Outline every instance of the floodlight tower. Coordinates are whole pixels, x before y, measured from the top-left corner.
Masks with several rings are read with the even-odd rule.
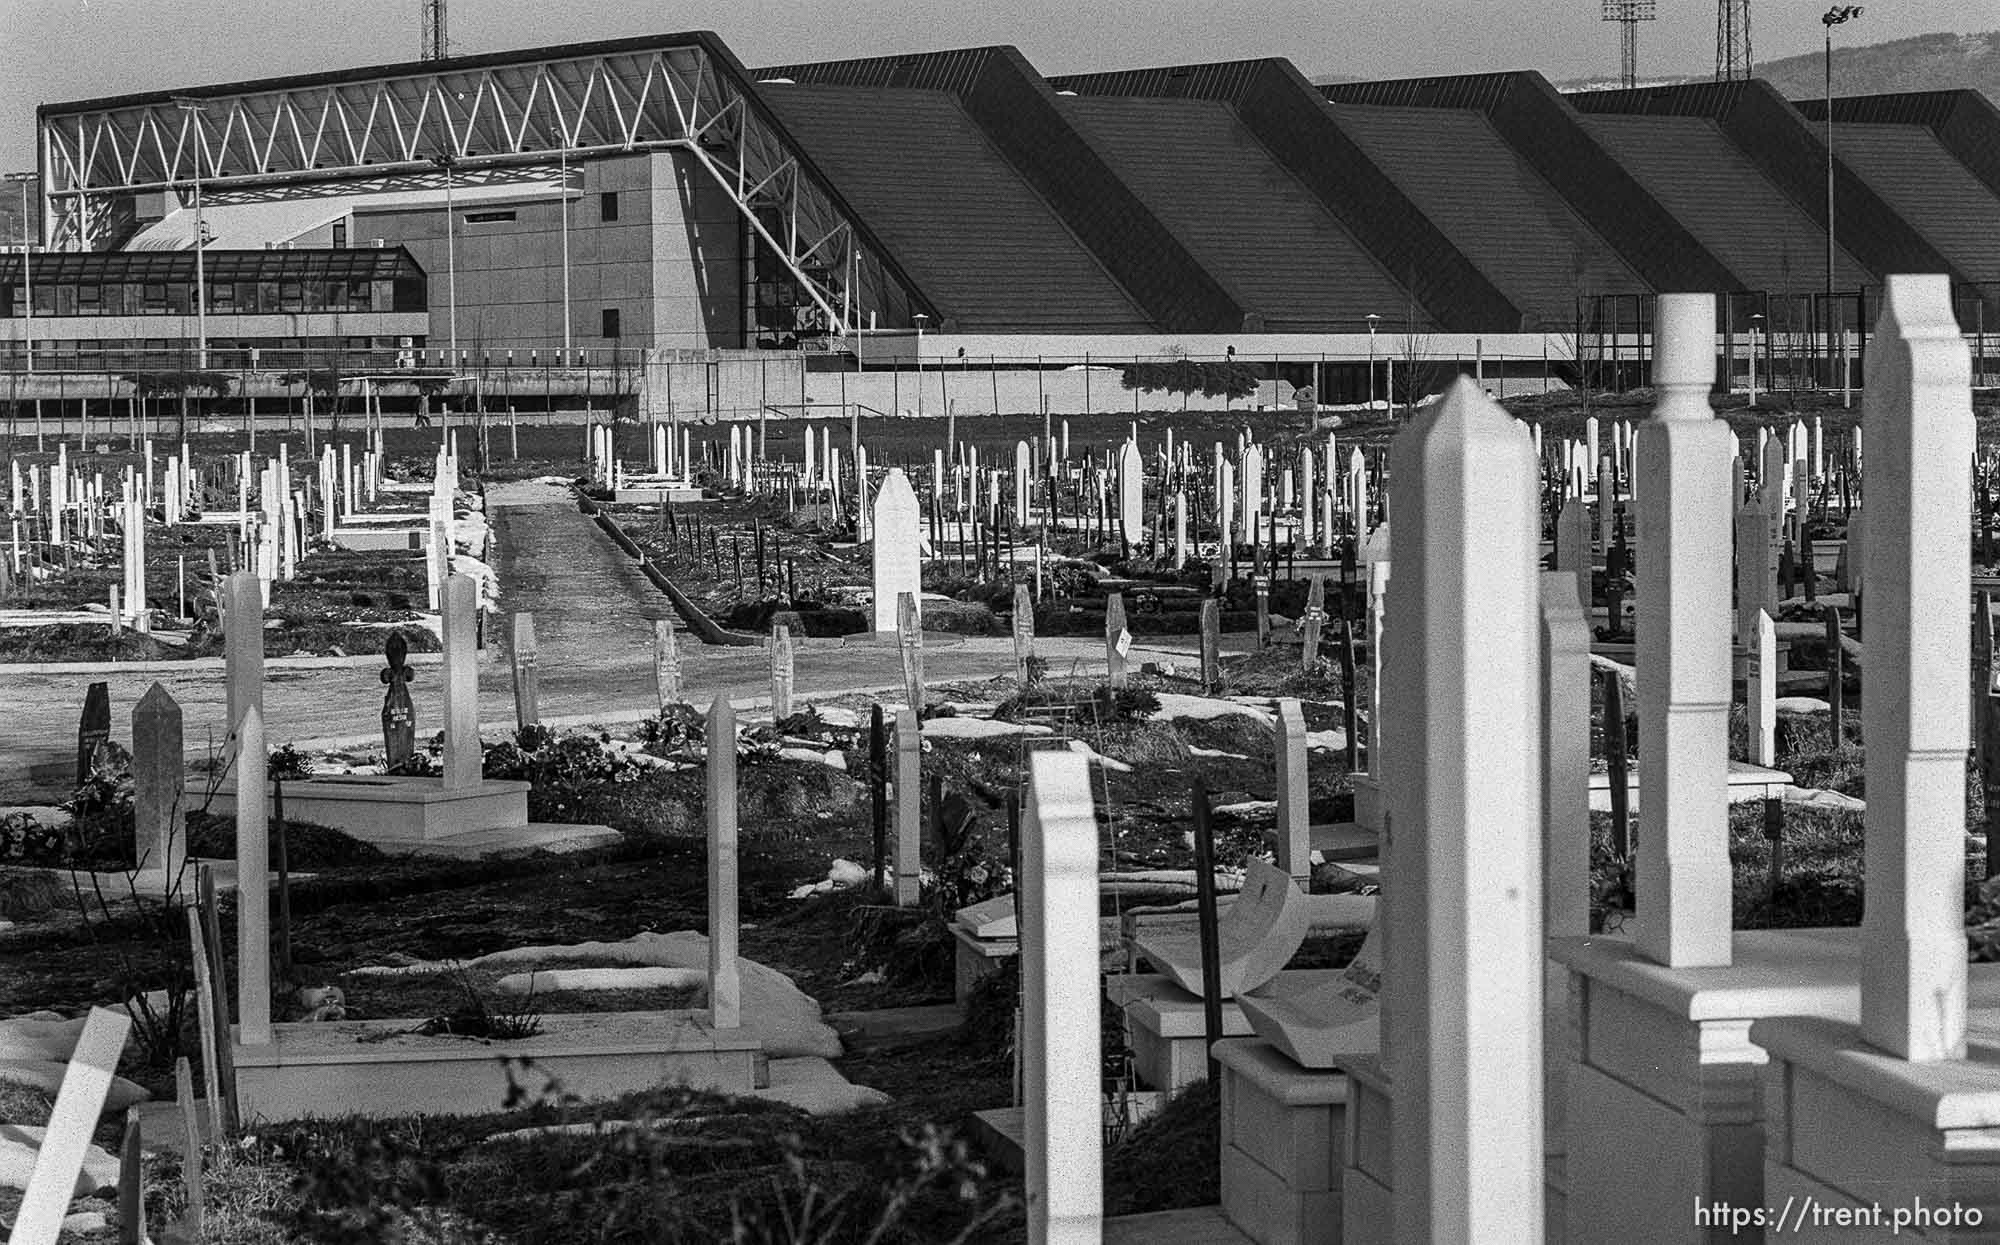
[[[1637,86],[1637,66],[1638,54],[1637,23],[1656,20],[1656,0],[1602,0],[1601,18],[1605,21],[1614,21],[1620,23],[1621,83],[1627,89]]]
[[[1750,0],[1718,0],[1716,64],[1715,77],[1716,81],[1748,80],[1752,75]]]
[[[449,56],[447,30],[447,0],[422,0],[420,17],[421,31],[421,59],[428,61],[444,59]]]

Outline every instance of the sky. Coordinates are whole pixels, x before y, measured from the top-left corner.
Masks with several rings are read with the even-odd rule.
[[[1309,76],[1395,77],[1533,68],[1556,79],[1617,74],[1617,28],[1599,20],[1600,0],[1405,0],[1364,5],[1353,0],[993,0],[687,0],[678,4],[635,4],[628,0],[450,0],[450,36],[454,53],[488,52],[692,29],[713,29],[748,66],[1010,43],[1046,74],[1272,56],[1287,57]],[[36,104],[413,60],[419,52],[418,0],[0,0],[0,170],[33,168]],[[1660,0],[1658,19],[1640,31],[1641,75],[1706,74],[1713,69],[1715,10],[1712,0]],[[2000,25],[2000,1],[1873,0],[1847,37],[1869,43],[1934,31],[1984,30]],[[1755,0],[1753,45],[1759,62],[1820,48],[1819,0]]]

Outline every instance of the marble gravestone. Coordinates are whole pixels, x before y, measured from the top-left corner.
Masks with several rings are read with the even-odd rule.
[[[917,499],[906,476],[900,468],[889,468],[874,500],[873,579],[873,630],[879,634],[898,631],[898,597],[908,594],[914,603],[921,600],[921,523]]]

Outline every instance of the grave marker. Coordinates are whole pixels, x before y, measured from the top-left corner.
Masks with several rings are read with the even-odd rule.
[[[1774,624],[1769,614],[1758,608],[1752,628],[1753,649],[1746,693],[1746,726],[1749,760],[1754,764],[1768,768],[1776,764],[1775,748],[1777,651]]]
[[[517,727],[539,724],[537,646],[533,613],[523,611],[512,614],[511,652]]]
[[[443,595],[444,745],[442,763],[444,787],[449,790],[475,787],[481,782],[483,756],[479,737],[476,620],[477,597],[475,585],[469,576],[453,574],[446,580]]]
[[[1132,644],[1132,638],[1128,628],[1122,593],[1114,592],[1107,596],[1105,623],[1107,654],[1107,682],[1112,689],[1123,689],[1127,683],[1127,656]]]
[[[107,682],[100,681],[89,684],[79,725],[77,751],[75,785],[80,787],[88,781],[93,770],[98,749],[109,741],[110,729],[110,706]]]
[[[1276,761],[1277,809],[1277,865],[1304,890],[1310,890],[1311,860],[1307,730],[1300,701],[1294,698],[1278,700]]]
[[[1635,942],[1644,956],[1672,968],[1727,966],[1733,957],[1727,797],[1728,724],[1731,684],[1727,615],[1718,604],[1729,600],[1729,529],[1715,517],[1729,513],[1731,431],[1709,407],[1714,365],[1715,300],[1712,295],[1662,294],[1656,315],[1655,384],[1661,394],[1637,447],[1637,477],[1647,481],[1639,500],[1639,542],[1649,553],[1639,567],[1638,598],[1649,604],[1638,619],[1636,639],[1641,793],[1636,902],[1645,916]]]
[[[1322,629],[1326,620],[1324,577],[1315,573],[1310,579],[1307,602],[1303,620],[1302,637],[1302,668],[1309,671],[1318,661]]]
[[[133,743],[132,758],[135,850],[139,853],[138,866],[144,871],[161,871],[171,892],[184,868],[186,859],[185,812],[185,766],[182,709],[162,684],[155,682],[134,708],[132,716]]]
[[[794,684],[794,659],[792,643],[788,625],[778,624],[773,627],[770,643],[770,672],[773,722],[780,722],[792,716],[792,691]]]
[[[113,1082],[132,1019],[124,1011],[92,1007],[67,1066],[9,1237],[10,1245],[54,1245],[59,1238],[94,1131]]]
[[[896,760],[894,776],[896,821],[895,903],[901,907],[913,907],[920,901],[922,819],[921,814],[921,741],[919,721],[915,709],[905,706],[896,712],[894,736]]]
[[[920,619],[920,606],[916,604],[921,592],[921,522],[917,499],[901,467],[888,470],[874,501],[873,574],[873,628],[878,634],[899,630],[900,597],[909,595]]]
[[[1034,608],[1028,585],[1023,583],[1015,585],[1012,621],[1012,630],[1017,682],[1024,687],[1030,682],[1030,664],[1034,655]]]
[[[738,934],[738,902],[736,732],[734,709],[725,695],[716,697],[707,717],[707,790],[706,813],[708,828],[707,879],[710,1025],[716,1029],[741,1027],[741,989],[737,956]]]
[[[407,666],[408,642],[400,631],[393,631],[385,644],[386,668],[379,673],[380,681],[387,686],[381,715],[385,752],[385,770],[392,773],[400,771],[415,753],[415,728],[414,709],[407,686],[415,677],[415,672]]]
[[[1102,1176],[1103,1145],[1101,987],[1098,965],[1098,836],[1087,760],[1075,753],[1039,751],[1030,754],[1027,819],[1033,829],[1022,836],[1022,869],[1017,895],[1020,905],[1023,1065],[1028,1236],[1033,1245],[1083,1245],[1100,1240],[1103,1211]]]
[[[1540,576],[1540,626],[1541,680],[1547,692],[1540,705],[1543,758],[1542,819],[1545,831],[1543,870],[1544,926],[1549,935],[1589,934],[1589,776],[1590,634],[1574,576],[1560,570]]]
[[[1476,1241],[1539,1240],[1544,1232],[1541,845],[1538,523],[1531,441],[1469,378],[1460,377],[1439,401],[1418,413],[1392,446],[1399,570],[1388,583],[1395,626],[1385,630],[1389,754],[1394,758],[1384,872],[1401,882],[1385,892],[1383,1054],[1393,1086],[1393,1226],[1382,1239]],[[1482,644],[1466,643],[1467,601],[1479,601]],[[1478,878],[1477,900],[1462,883]]]
[[[674,626],[669,618],[661,618],[654,621],[654,667],[660,711],[664,712],[668,707],[682,702],[681,671]]]
[[[1220,606],[1214,597],[1203,599],[1199,612],[1201,679],[1204,690],[1212,692],[1221,686],[1220,657]]]
[[[907,700],[910,707],[921,713],[924,702],[923,679],[923,649],[916,593],[904,592],[897,600],[897,628],[901,660]]]
[[[256,705],[246,710],[238,728],[239,744],[235,846],[237,870],[238,994],[238,1041],[244,1046],[267,1045],[271,1040],[270,1014],[269,809],[268,754],[261,710]],[[229,1040],[225,1026],[222,1041]]]
[[[1870,1046],[1914,1063],[1966,1057],[1967,968],[1963,854],[1969,633],[1960,623],[1970,592],[1970,535],[1964,512],[1975,440],[1970,394],[1970,357],[1955,321],[1947,277],[1891,275],[1887,282],[1867,370],[1863,449],[1871,495],[1892,499],[1869,515],[1863,546],[1867,687],[1862,703],[1868,796],[1865,820],[1867,902],[1862,923],[1860,1034]]]

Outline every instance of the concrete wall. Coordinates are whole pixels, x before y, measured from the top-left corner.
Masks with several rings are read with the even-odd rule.
[[[733,204],[685,154],[674,151],[580,161],[571,167],[568,201],[571,345],[601,359],[611,349],[736,347],[742,343],[741,223]],[[562,210],[554,193],[525,187],[520,196],[455,203],[458,346],[467,354],[556,350],[563,345]],[[349,232],[350,245],[365,246],[376,239],[407,247],[430,276],[431,346],[443,347],[450,341],[449,257],[441,208],[429,205],[358,208]],[[514,221],[473,223],[467,217],[512,211]],[[604,335],[604,312],[619,312],[619,337]],[[616,219],[604,219],[605,194],[617,195]]]

